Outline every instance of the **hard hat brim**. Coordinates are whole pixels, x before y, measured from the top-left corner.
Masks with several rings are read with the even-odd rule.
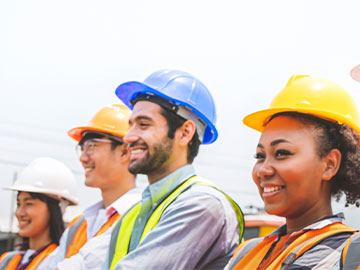
[[[68,136],[72,138],[78,142],[80,142],[82,138],[84,132],[88,131],[92,131],[104,133],[108,133],[122,138],[127,134],[125,133],[121,133],[113,132],[109,133],[109,131],[104,130],[88,126],[84,126],[82,127],[77,127],[72,129],[67,132]]]
[[[62,195],[60,196],[59,194],[42,189],[31,186],[25,185],[12,185],[14,186],[6,187],[1,188],[7,190],[26,192],[39,193],[40,193],[54,198],[60,200],[60,198],[63,198],[70,202],[70,205],[78,205],[78,200],[74,198],[71,196],[66,196]]]
[[[119,85],[115,91],[116,96],[130,109],[132,110],[133,108],[131,101],[135,99],[137,95],[141,93],[148,94],[152,94],[161,97],[165,98],[165,99],[174,101],[176,105],[182,105],[189,108],[204,121],[207,125],[204,134],[203,144],[209,144],[215,141],[218,137],[218,133],[216,127],[199,111],[194,107],[180,100],[178,100],[166,95],[159,91],[143,83],[136,81],[130,81]]]
[[[261,110],[250,114],[244,117],[243,122],[245,125],[262,133],[264,129],[270,118],[274,115],[278,113],[285,112],[296,112],[313,115],[320,118],[333,122],[336,122],[340,124],[346,124],[352,128],[360,134],[360,128],[352,123],[353,120],[331,112],[320,110],[313,109],[309,108],[294,108],[285,107],[281,108],[276,108]]]

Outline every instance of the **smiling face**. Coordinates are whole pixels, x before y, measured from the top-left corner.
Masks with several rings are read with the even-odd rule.
[[[110,187],[115,183],[113,182],[118,182],[119,174],[122,173],[122,165],[120,160],[122,148],[120,147],[125,147],[125,145],[119,145],[112,149],[111,140],[106,137],[102,137],[100,140],[96,139],[93,140],[91,139],[86,140],[83,144],[83,149],[85,149],[80,156],[80,161],[85,171],[85,185],[91,187],[96,187],[102,189],[112,188]]]
[[[135,104],[129,123],[130,123],[130,129],[128,133],[124,138],[125,142],[128,143],[131,153],[129,171],[133,173],[147,174],[151,178],[157,180],[170,173],[172,169],[174,139],[168,138],[168,126],[165,117],[160,113],[161,107],[155,103],[147,101],[140,101]]]
[[[315,212],[321,209],[328,209],[330,204],[327,198],[330,198],[327,180],[323,182],[323,175],[327,165],[323,158],[320,158],[317,153],[316,140],[316,131],[312,125],[306,125],[298,120],[288,116],[278,116],[272,120],[265,128],[261,136],[256,152],[257,161],[252,172],[253,179],[265,204],[265,209],[267,213],[290,218],[298,217],[307,213]]]
[[[49,227],[50,213],[47,206],[46,202],[42,201],[37,198],[32,198],[28,192],[19,192],[17,199],[17,206],[16,210],[15,215],[18,220],[19,226],[19,235],[23,237],[35,238],[39,238],[42,234],[49,235],[50,228]]]

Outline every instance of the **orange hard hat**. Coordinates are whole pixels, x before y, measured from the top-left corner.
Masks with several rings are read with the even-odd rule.
[[[116,136],[123,137],[125,136],[129,129],[129,119],[131,114],[131,110],[124,105],[116,104],[112,104],[104,107],[94,115],[94,116],[90,121],[87,126],[83,126],[74,128],[68,131],[68,135],[72,138],[79,142],[82,138],[84,131],[93,131],[112,134]]]

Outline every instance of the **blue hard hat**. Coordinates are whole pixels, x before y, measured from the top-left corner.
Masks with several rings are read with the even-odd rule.
[[[117,87],[115,93],[124,104],[131,109],[133,108],[132,101],[136,99],[140,95],[153,95],[167,100],[178,106],[183,106],[200,118],[201,122],[206,123],[205,131],[204,129],[202,144],[209,144],[215,141],[218,137],[218,133],[215,127],[216,119],[216,112],[214,100],[206,86],[200,81],[193,76],[185,72],[176,70],[165,70],[160,70],[153,73],[142,82],[132,81],[123,83]]]

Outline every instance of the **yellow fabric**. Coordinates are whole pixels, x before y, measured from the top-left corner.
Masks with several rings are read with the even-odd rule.
[[[114,256],[111,262],[110,269],[114,269],[118,261],[122,259],[127,253],[130,239],[135,220],[138,213],[141,207],[141,203],[137,204],[134,209],[131,209],[123,218],[120,222],[121,222],[120,230],[118,234],[117,239]],[[198,184],[210,186],[217,189],[212,183],[197,176],[193,176],[186,181],[173,191],[155,210],[151,215],[148,220],[146,224],[141,237],[140,242],[144,239],[157,224],[163,212],[169,204],[175,200],[183,191],[195,183]],[[244,227],[243,215],[240,209],[236,204],[230,197],[223,193],[228,199],[233,206],[234,210],[238,216],[239,222],[239,235],[242,236]]]
[[[138,203],[125,215],[121,221],[121,225],[116,244],[114,256],[110,266],[110,269],[115,269],[117,262],[121,259],[127,254],[128,248],[129,243],[133,227],[136,217],[139,212],[141,207],[141,203]]]

